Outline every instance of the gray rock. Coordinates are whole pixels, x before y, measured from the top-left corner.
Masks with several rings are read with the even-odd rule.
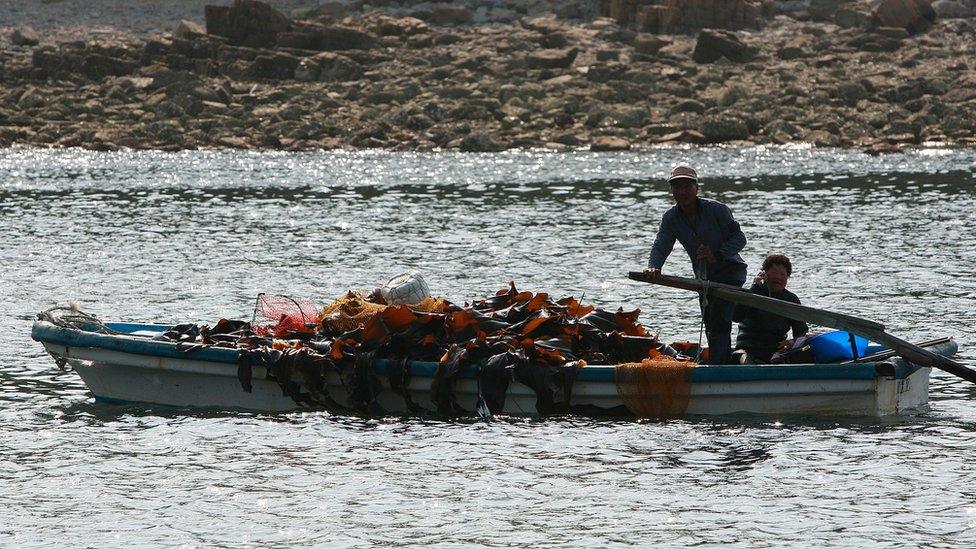
[[[81,66],[77,68],[78,72],[92,79],[99,80],[109,76],[122,76],[133,73],[137,67],[136,63],[122,58],[96,53],[91,53],[85,57]]]
[[[414,17],[409,17],[397,18],[381,16],[376,25],[376,32],[381,36],[411,36],[426,33],[429,29],[428,25],[421,20]]]
[[[553,141],[570,147],[574,147],[578,146],[582,143],[578,137],[575,133],[562,133],[564,134],[559,134],[553,137]]]
[[[149,90],[157,90],[162,89],[177,83],[183,83],[198,80],[197,76],[186,71],[174,70],[167,67],[162,67],[157,65],[153,65],[140,69],[139,73],[141,77],[151,79],[143,86]]]
[[[369,33],[355,28],[340,26],[330,26],[321,30],[321,40],[319,49],[326,51],[361,50],[366,50],[374,48],[378,45],[378,41],[376,37]]]
[[[288,54],[277,53],[273,55],[262,55],[257,57],[252,61],[247,70],[247,75],[251,78],[260,79],[283,80],[288,80],[294,78],[295,71],[299,64],[299,58]]]
[[[41,107],[46,104],[46,100],[35,87],[28,87],[17,101],[17,108],[24,110]]]
[[[312,82],[318,80],[319,76],[319,66],[313,59],[305,58],[300,61],[299,66],[295,68],[294,79],[300,82]]]
[[[704,137],[706,142],[711,143],[718,143],[736,140],[744,140],[749,138],[750,134],[749,129],[745,121],[739,118],[735,117],[721,115],[713,117],[706,117],[702,119],[700,130]]]
[[[10,40],[13,45],[22,46],[34,46],[40,43],[40,37],[36,31],[33,28],[26,26],[13,30],[10,35]]]
[[[719,100],[719,105],[723,107],[730,107],[749,95],[749,91],[744,87],[737,85],[733,85],[724,90]]]
[[[955,0],[937,0],[932,3],[932,7],[937,15],[938,19],[955,18],[969,18],[973,16],[973,8]]]
[[[852,107],[856,106],[857,102],[868,97],[868,92],[859,82],[846,82],[839,85],[836,90],[837,97],[844,101],[845,105]]]
[[[807,57],[811,55],[809,51],[798,45],[787,45],[777,51],[776,56],[780,59],[789,60]]]
[[[411,130],[418,131],[426,130],[435,124],[432,119],[424,114],[419,113],[410,115],[405,122],[404,126]]]
[[[848,2],[845,0],[810,0],[807,11],[811,18],[816,21],[831,21],[839,8]]]
[[[482,131],[478,131],[464,137],[460,140],[459,150],[466,152],[495,152],[503,150],[505,148],[496,142],[486,133]]]
[[[665,134],[656,140],[662,143],[672,142],[693,143],[697,144],[705,142],[705,137],[702,133],[695,130],[686,129]]]
[[[668,40],[663,39],[655,35],[644,33],[640,33],[635,37],[633,45],[636,52],[640,54],[651,55],[657,54],[659,50],[672,43]]]
[[[626,110],[617,116],[617,126],[625,128],[637,128],[646,125],[649,121],[650,117],[647,109],[638,107]]]
[[[712,63],[723,57],[731,61],[740,63],[747,62],[753,59],[757,53],[756,49],[745,44],[738,36],[731,32],[711,29],[704,29],[699,34],[693,54],[693,60],[698,63]]]
[[[626,78],[627,70],[627,66],[619,63],[609,63],[607,64],[596,65],[588,67],[586,77],[590,82],[601,83],[605,83],[614,80],[622,80]]]
[[[600,136],[593,139],[590,146],[590,150],[596,152],[600,152],[623,151],[630,150],[631,146],[630,142],[623,138],[612,136]]]
[[[174,36],[181,39],[188,40],[204,36],[207,34],[205,27],[195,22],[184,19],[182,19],[174,32]]]
[[[276,46],[280,48],[285,48],[311,50],[321,50],[323,40],[322,33],[322,29],[315,27],[303,27],[292,31],[287,31],[281,32],[276,35]]]
[[[908,32],[905,28],[895,27],[878,27],[874,29],[875,33],[882,36],[899,40],[907,39],[910,36]]]
[[[362,66],[351,59],[343,55],[331,52],[322,52],[311,59],[319,66],[318,80],[325,82],[358,80],[363,75],[364,69]]]
[[[929,0],[882,0],[875,6],[872,17],[877,26],[898,27],[906,29],[909,33],[914,34],[924,31],[935,21],[936,13]]]
[[[451,4],[438,4],[431,6],[428,19],[432,23],[439,25],[459,25],[471,23],[474,18],[473,13],[467,7]]]
[[[846,7],[836,11],[833,19],[835,24],[843,28],[857,28],[866,26],[870,19],[870,14],[866,12]]]
[[[521,19],[521,25],[527,29],[535,31],[542,34],[558,33],[562,32],[565,26],[559,19],[550,16],[548,17],[532,17]]]
[[[777,134],[784,134],[791,137],[797,134],[797,127],[790,122],[780,119],[776,119],[766,124],[763,129],[763,134],[770,136]]]
[[[898,50],[903,44],[902,40],[895,38],[875,33],[866,33],[854,37],[848,41],[848,45],[859,49],[863,51],[874,52],[892,52]]]
[[[603,124],[604,121],[609,117],[611,113],[604,105],[597,103],[590,107],[587,111],[585,125],[591,127],[597,127]]]
[[[680,102],[672,108],[672,113],[681,113],[685,112],[698,113],[704,113],[707,107],[700,101],[693,99],[687,99]]]
[[[569,68],[577,56],[579,51],[577,48],[563,49],[547,49],[531,52],[525,58],[526,64],[529,68],[542,69],[562,69]]]
[[[204,10],[207,33],[228,38],[233,44],[254,47],[267,47],[275,45],[278,33],[291,30],[292,24],[287,17],[266,3],[255,0],[236,0],[232,6],[205,5]]]

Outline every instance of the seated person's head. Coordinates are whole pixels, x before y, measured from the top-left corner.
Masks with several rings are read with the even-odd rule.
[[[765,273],[766,284],[768,285],[769,289],[776,292],[781,291],[785,288],[792,273],[792,266],[789,258],[782,254],[770,254],[763,260],[762,269]]]

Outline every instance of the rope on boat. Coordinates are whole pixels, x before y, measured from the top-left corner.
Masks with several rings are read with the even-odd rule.
[[[707,277],[707,267],[704,260],[699,260],[695,269],[697,277],[702,280],[704,287],[700,299],[700,309],[701,313],[700,330],[697,349],[696,353],[695,362],[700,363],[703,355],[703,348],[702,344],[705,333],[705,318],[708,305],[710,300],[708,295],[709,285],[709,281]]]
[[[50,308],[37,314],[37,320],[48,322],[57,326],[81,330],[91,332],[97,332],[116,335],[121,333],[108,327],[99,319],[93,315],[84,312],[78,309],[76,305],[58,306]]]
[[[692,373],[695,363],[687,361],[680,361],[663,355],[652,359],[645,359],[641,362],[619,364],[615,366],[615,381],[619,395],[625,406],[630,412],[639,417],[671,418],[683,416],[690,400],[690,393]]]

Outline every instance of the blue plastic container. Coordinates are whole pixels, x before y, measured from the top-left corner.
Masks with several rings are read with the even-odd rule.
[[[828,363],[844,361],[853,359],[849,333],[845,331],[835,331],[822,334],[812,338],[807,342],[811,347],[816,363]],[[858,357],[864,356],[868,346],[868,340],[859,336],[855,336],[855,341]]]
[[[878,344],[873,343],[868,345],[864,353],[865,356],[874,354],[882,352],[888,350],[888,347]]]

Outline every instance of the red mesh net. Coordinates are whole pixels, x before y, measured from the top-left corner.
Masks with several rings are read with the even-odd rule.
[[[289,334],[298,333],[310,334],[314,333],[320,321],[319,313],[320,308],[309,299],[262,293],[258,297],[252,322],[252,327],[256,334],[263,336],[272,335],[276,337],[284,337]]]

